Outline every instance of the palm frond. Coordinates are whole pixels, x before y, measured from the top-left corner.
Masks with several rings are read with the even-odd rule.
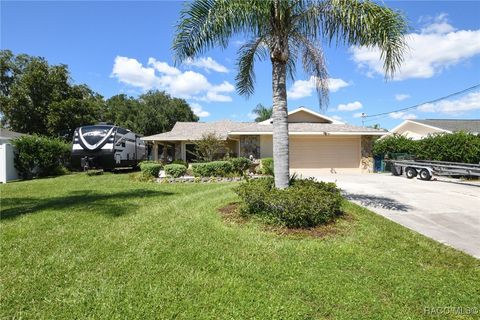
[[[255,76],[254,69],[255,59],[264,60],[268,55],[265,41],[265,37],[258,37],[243,45],[242,45],[238,51],[238,57],[237,64],[238,72],[236,78],[236,87],[237,91],[240,95],[244,95],[248,96],[254,93]]]
[[[328,105],[329,83],[329,78],[325,58],[321,46],[312,39],[310,39],[299,33],[293,33],[292,38],[296,40],[296,45],[300,48],[302,55],[301,54],[303,68],[306,73],[312,75],[314,78],[315,84],[315,88],[317,92],[320,107]]]
[[[408,32],[408,26],[406,20],[400,12],[382,6],[370,1],[348,0],[326,0],[322,2],[303,0],[308,3],[309,8],[295,17],[295,21],[308,37],[318,38],[322,36],[330,42],[334,41],[338,44],[354,45],[379,48],[384,63],[383,67],[387,78],[392,77],[402,62],[407,46],[404,35]]]
[[[229,40],[232,35],[237,33],[248,34],[260,34],[269,24],[269,1],[257,0],[243,1],[245,0],[199,0],[186,4],[181,13],[180,22],[177,26],[176,36],[173,43],[173,49],[175,53],[176,62],[180,62],[188,58],[192,58],[216,46],[226,48]]]

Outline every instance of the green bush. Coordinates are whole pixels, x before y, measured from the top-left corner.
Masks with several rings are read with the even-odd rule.
[[[165,173],[175,178],[185,175],[187,168],[185,165],[181,164],[169,164],[164,166]]]
[[[149,161],[145,161],[140,163],[140,165],[139,165],[143,175],[147,178],[157,178],[159,174],[159,172],[162,168],[162,164],[155,162]]]
[[[228,161],[214,161],[212,162],[202,163],[198,163],[192,164],[192,169],[194,176],[209,177],[215,176],[218,177],[223,177],[233,173],[233,165]]]
[[[261,173],[267,175],[274,175],[274,165],[273,158],[262,158],[261,161]]]
[[[161,161],[149,160],[145,160],[141,162],[138,165],[141,169],[142,165],[151,164],[158,164],[162,165],[163,168],[163,165]]]
[[[471,163],[480,163],[480,135],[475,135],[463,132],[458,132],[451,134],[445,133],[427,136],[427,138],[417,141],[418,145],[417,157],[421,159],[428,160]]]
[[[233,172],[240,174],[242,174],[249,169],[252,163],[249,159],[243,157],[240,157],[236,158],[232,158],[228,160],[232,165],[233,167]]]
[[[29,179],[36,177],[59,175],[63,174],[70,158],[71,150],[71,145],[57,138],[49,138],[36,135],[30,136],[23,136],[12,141],[12,142],[15,147],[15,167],[22,178]]]
[[[342,197],[339,190],[334,183],[330,183],[318,182],[311,179],[307,180],[302,180],[296,179],[292,181],[292,185],[286,189],[278,189],[274,188],[274,180],[271,176],[267,178],[249,180],[236,187],[235,191],[242,200],[242,205],[241,212],[245,215],[254,215],[261,216],[287,227],[300,227],[304,228],[313,227],[330,221],[341,214],[341,209]]]
[[[402,135],[394,134],[385,137],[381,139],[378,139],[374,142],[372,151],[374,155],[385,155],[391,157],[391,153],[402,153],[415,154],[417,153],[418,145],[417,141],[413,140]]]
[[[186,161],[179,159],[175,159],[177,160],[173,160],[171,164],[178,164],[183,165],[188,168],[188,163]]]
[[[415,155],[417,159],[455,162],[476,163],[480,163],[480,136],[463,132],[457,132],[453,133],[444,133],[431,135],[421,140],[413,140],[400,135],[392,135],[375,141],[373,147],[373,153],[376,155],[385,155],[390,157],[394,153],[407,153]]]

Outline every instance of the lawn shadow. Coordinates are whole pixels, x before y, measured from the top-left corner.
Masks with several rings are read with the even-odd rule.
[[[0,219],[11,219],[22,215],[35,213],[45,209],[58,210],[82,210],[95,211],[113,217],[121,216],[132,211],[137,205],[128,202],[129,200],[145,198],[146,202],[148,198],[161,196],[161,197],[173,195],[175,193],[160,191],[156,191],[144,189],[136,190],[109,193],[98,193],[97,191],[83,190],[71,192],[69,195],[44,199],[40,198],[27,197],[21,198],[8,198],[2,199],[2,207],[8,208],[0,210]]]
[[[344,195],[347,200],[359,202],[362,206],[365,206],[375,208],[381,208],[396,211],[401,211],[406,212],[412,207],[402,203],[390,198],[378,196],[361,194],[345,193]]]

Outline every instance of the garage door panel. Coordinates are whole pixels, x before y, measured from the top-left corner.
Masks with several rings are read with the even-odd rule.
[[[332,169],[341,168],[358,169],[360,166],[360,137],[341,138],[333,137],[292,137],[290,140],[290,167],[293,169]]]

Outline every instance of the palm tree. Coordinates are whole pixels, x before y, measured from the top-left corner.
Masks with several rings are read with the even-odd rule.
[[[263,104],[259,103],[253,110],[252,112],[258,116],[255,118],[255,122],[259,122],[267,120],[271,118],[272,116],[273,108],[271,107],[265,107]]]
[[[173,47],[177,63],[195,57],[216,46],[226,48],[232,35],[245,35],[251,39],[238,50],[236,85],[238,93],[247,96],[253,94],[255,81],[254,64],[256,60],[270,59],[272,67],[273,111],[273,147],[275,186],[279,188],[287,188],[289,181],[289,146],[286,80],[288,75],[293,80],[297,58],[301,61],[305,72],[314,76],[320,107],[325,106],[328,102],[328,76],[322,48],[320,42],[372,47],[379,47],[386,77],[392,76],[402,61],[406,45],[404,37],[407,31],[407,23],[400,13],[370,1],[347,0],[197,0],[186,5],[181,13],[181,21],[178,25]]]

